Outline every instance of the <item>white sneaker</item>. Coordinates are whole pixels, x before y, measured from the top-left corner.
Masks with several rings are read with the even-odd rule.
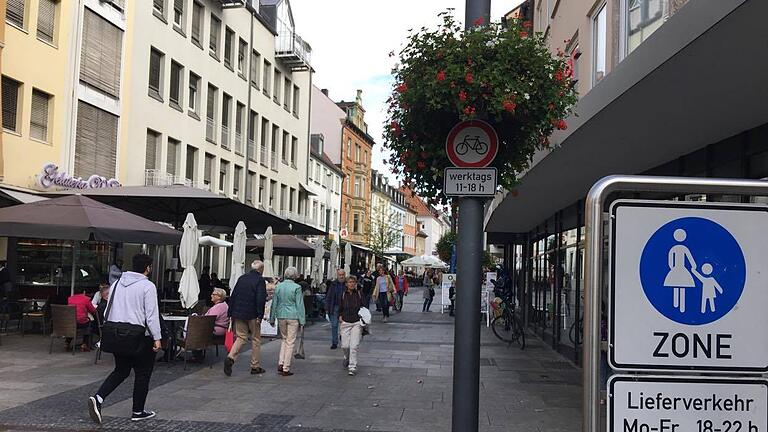
[[[350,376],[354,376],[356,375],[356,371],[355,369],[351,369],[348,371],[348,375]]]

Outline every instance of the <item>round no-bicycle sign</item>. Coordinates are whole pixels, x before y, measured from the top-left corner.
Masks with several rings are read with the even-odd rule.
[[[454,166],[466,168],[480,168],[488,166],[494,159],[498,152],[498,135],[491,125],[486,122],[478,120],[467,120],[459,123],[453,127],[448,136],[446,142],[446,151],[449,159]]]

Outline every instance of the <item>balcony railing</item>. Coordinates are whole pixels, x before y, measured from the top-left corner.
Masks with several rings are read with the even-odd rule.
[[[241,132],[236,131],[235,134],[235,145],[234,143],[235,150],[234,148],[236,154],[242,155],[243,153],[243,137]]]
[[[230,149],[230,134],[229,127],[225,125],[221,125],[221,146],[226,149]]]
[[[206,140],[207,140],[211,142],[216,143],[216,130],[215,120],[211,118],[207,118],[206,125]]]
[[[264,167],[268,167],[267,162],[268,162],[267,155],[267,150],[266,146],[262,145],[260,149],[260,162]]]
[[[303,40],[289,25],[279,22],[278,25],[278,35],[275,39],[276,47],[276,57],[285,63],[293,70],[308,70],[311,63],[311,54],[312,50],[310,45]]]
[[[161,170],[153,170],[145,170],[145,178],[144,182],[145,186],[160,186],[183,185],[189,187],[206,190],[210,190],[210,186],[205,184],[204,182],[196,182],[181,176],[176,176]]]
[[[278,158],[276,153],[274,152],[272,152],[270,156],[271,165],[270,163],[270,165],[272,170],[277,171],[278,169]]]
[[[257,160],[256,147],[254,140],[250,139],[248,141],[248,146],[247,150],[248,154],[248,158],[252,161],[256,162]]]

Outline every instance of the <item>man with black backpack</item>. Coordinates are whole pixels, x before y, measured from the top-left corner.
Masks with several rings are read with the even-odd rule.
[[[154,417],[155,413],[144,409],[156,355],[161,347],[161,331],[156,287],[148,278],[152,269],[152,258],[144,253],[133,256],[132,271],[123,272],[120,278],[111,288],[103,326],[102,351],[114,353],[116,367],[103,383],[95,395],[91,396],[88,401],[89,414],[94,422],[101,424],[102,420],[101,407],[103,402],[130,374],[132,369],[135,375],[133,398],[132,421],[140,421]]]

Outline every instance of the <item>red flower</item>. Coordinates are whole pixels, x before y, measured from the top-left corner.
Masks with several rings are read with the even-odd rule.
[[[515,110],[516,106],[517,105],[513,102],[508,100],[502,104],[504,110],[508,112],[512,112]]]
[[[522,27],[528,29],[532,28],[533,25],[531,21],[526,21],[522,23]]]
[[[461,102],[466,101],[467,97],[467,95],[465,91],[463,90],[461,90],[458,95]]]
[[[526,38],[528,36],[528,32],[526,31],[521,31],[520,30],[519,35],[522,38]]]
[[[401,128],[398,122],[394,121],[391,122],[391,127],[392,131],[395,136],[399,136],[401,132]]]
[[[476,110],[474,107],[470,106],[466,106],[463,111],[465,115],[474,115],[476,111]]]
[[[554,76],[555,79],[560,82],[561,81],[563,81],[564,77],[563,73],[562,71],[558,69],[555,73]]]
[[[426,163],[423,161],[418,161],[417,164],[417,168],[420,169],[425,169],[426,167]]]
[[[481,16],[473,21],[473,25],[475,26],[479,26],[484,24],[484,17]]]
[[[470,72],[468,72],[465,77],[465,81],[469,84],[471,84],[474,82],[474,78],[472,73]]]
[[[407,90],[407,84],[403,82],[396,87],[396,91],[400,93],[405,93]]]
[[[445,71],[442,71],[442,70],[438,72],[436,76],[437,81],[441,82],[445,80],[446,76],[446,75]]]
[[[555,123],[555,127],[559,130],[566,130],[567,128],[567,124],[563,119],[559,120]]]

